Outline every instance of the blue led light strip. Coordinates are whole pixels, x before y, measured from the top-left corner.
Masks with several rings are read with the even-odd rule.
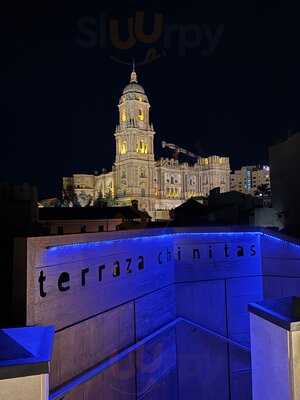
[[[171,239],[175,237],[201,236],[206,236],[210,237],[217,236],[221,237],[224,236],[228,236],[232,237],[237,236],[237,237],[253,235],[258,236],[266,235],[272,238],[274,237],[271,235],[267,235],[261,232],[192,232],[188,233],[174,233],[158,235],[145,236],[141,236],[130,238],[115,239],[99,241],[89,242],[78,242],[67,244],[47,246],[48,251],[54,251],[59,249],[70,248],[78,248],[83,247],[87,248],[98,247],[102,245],[115,244],[119,242],[130,242],[138,240],[156,240],[154,239],[162,240],[166,238]],[[284,240],[279,238],[275,238],[279,240]]]

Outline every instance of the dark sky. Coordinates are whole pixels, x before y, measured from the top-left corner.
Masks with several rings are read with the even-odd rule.
[[[62,176],[67,176],[75,172],[91,172],[111,167],[114,157],[114,129],[117,122],[117,101],[129,78],[131,58],[136,59],[139,82],[144,86],[152,107],[151,117],[156,131],[156,155],[171,155],[160,148],[160,141],[167,140],[195,152],[230,156],[232,168],[255,163],[264,163],[268,161],[267,147],[299,128],[299,82],[298,43],[294,47],[288,35],[296,35],[290,29],[293,24],[284,20],[278,1],[261,2],[243,1],[231,8],[227,2],[186,2],[182,9],[156,2],[146,8],[143,3],[94,1],[90,2],[51,2],[46,1],[32,7],[28,2],[17,8],[16,16],[9,14],[0,29],[5,42],[4,70],[1,77],[1,106],[3,112],[1,143],[0,180],[18,183],[27,182],[37,185],[41,197],[56,195],[60,189]],[[121,48],[128,34],[128,19],[132,18],[134,27],[137,20],[137,12],[141,12],[145,23],[143,31],[138,28],[127,48]],[[145,43],[143,36],[153,30],[155,16],[161,16],[161,34]],[[120,26],[121,46],[115,41],[119,38],[112,24]]]

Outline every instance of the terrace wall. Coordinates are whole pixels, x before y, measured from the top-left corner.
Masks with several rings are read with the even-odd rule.
[[[99,399],[197,399],[201,393],[205,399],[251,399],[250,357],[248,352],[224,341],[222,336],[245,347],[250,346],[247,304],[271,296],[281,296],[281,288],[286,287],[287,294],[300,292],[299,284],[292,283],[291,276],[300,280],[299,245],[285,246],[279,240],[258,232],[203,231],[182,229],[164,231],[156,230],[87,234],[20,239],[16,242],[17,262],[15,266],[15,306],[17,322],[28,324],[54,324],[56,330],[53,359],[51,365],[50,384],[52,391],[91,368],[143,340],[144,344],[96,377],[72,390],[65,399],[94,399],[96,392]],[[174,321],[177,316],[187,320],[163,330],[164,326]],[[276,265],[272,262],[275,253]],[[211,335],[210,331],[222,337]]]

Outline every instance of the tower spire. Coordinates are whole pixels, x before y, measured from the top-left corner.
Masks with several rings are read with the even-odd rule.
[[[132,70],[130,79],[130,83],[136,82],[135,83],[139,82],[137,80],[137,75],[135,71],[135,61],[133,58],[132,63]]]

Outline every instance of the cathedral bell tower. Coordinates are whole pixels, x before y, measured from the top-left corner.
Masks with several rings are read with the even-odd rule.
[[[124,89],[118,105],[119,111],[119,123],[116,127],[115,133],[116,147],[115,172],[116,172],[116,196],[120,204],[131,204],[131,200],[138,200],[140,209],[144,209],[150,212],[154,205],[154,191],[153,187],[154,173],[154,152],[153,141],[155,132],[151,123],[150,125],[149,114],[150,104],[143,88],[138,82],[137,75],[133,64],[133,69],[130,77],[130,81]]]

